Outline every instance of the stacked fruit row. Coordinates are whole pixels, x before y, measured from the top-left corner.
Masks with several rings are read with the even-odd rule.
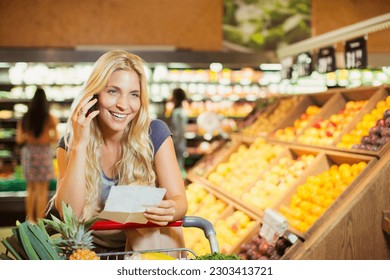
[[[243,193],[241,197],[242,202],[262,212],[266,208],[272,208],[275,204],[289,189],[306,169],[312,164],[315,159],[315,155],[308,153],[294,158],[287,156],[282,157],[276,164],[271,167],[268,171],[264,172],[260,179],[248,190]]]
[[[278,129],[272,135],[274,138],[282,141],[286,141],[290,142],[294,140],[297,136],[301,134],[303,130],[307,127],[311,120],[319,113],[321,108],[315,105],[311,105],[306,108],[305,112],[300,115],[300,117],[293,122],[293,125]]]
[[[292,245],[292,244],[289,240],[282,236],[281,236],[273,243],[269,243],[258,234],[256,234],[248,241],[241,244],[240,249],[237,255],[243,260],[277,260],[281,258],[285,253]]]
[[[356,149],[372,151],[379,151],[390,139],[390,120],[386,121],[390,114],[390,112],[385,112],[390,109],[390,97],[387,91],[373,88],[370,92],[343,92],[335,94],[330,102],[333,106],[327,106],[324,112],[325,106],[320,107],[313,105],[308,106],[305,112],[296,119],[292,121],[288,121],[291,125],[279,128],[268,136],[273,139],[301,144],[326,147],[334,147],[344,149]],[[242,135],[246,135],[243,130]],[[341,107],[342,103],[346,106]]]
[[[298,143],[323,146],[331,145],[337,137],[341,134],[343,129],[347,124],[351,122],[356,115],[364,106],[367,102],[367,100],[362,100],[354,101],[352,100],[347,102],[344,108],[333,114],[327,119],[320,118],[315,121],[312,126],[303,131],[303,132],[297,139]]]
[[[225,155],[230,149],[234,148],[233,143],[229,141],[216,148],[215,149],[211,154],[204,155],[196,164],[191,170],[191,173],[193,173],[198,176],[204,176],[208,173],[210,169],[223,159]]]
[[[274,109],[274,105],[270,105],[270,110],[266,110],[251,124],[247,127],[243,129],[241,133],[244,135],[249,136],[267,135],[273,131],[277,126],[280,122],[282,120],[291,112],[291,108],[294,108],[299,102],[301,98],[295,97],[291,97],[285,98],[279,100]]]
[[[352,131],[348,133],[343,136],[341,142],[337,143],[337,147],[351,149],[349,148],[358,149],[376,151],[385,145],[390,139],[390,95],[385,100],[381,100],[376,103],[375,108],[368,113],[364,115],[360,121]]]
[[[213,224],[216,231],[217,240],[222,253],[230,253],[234,247],[239,245],[241,241],[253,228],[257,222],[246,213],[232,206],[226,201],[211,193],[199,183],[192,183],[187,186],[187,198],[190,206],[187,215],[199,216],[208,220]],[[186,246],[199,255],[210,253],[210,246],[202,231],[196,228],[183,228]]]
[[[271,162],[277,158],[285,149],[280,145],[267,143],[263,138],[258,138],[253,143],[248,146],[245,144],[241,143],[235,152],[231,153],[227,161],[219,163],[214,170],[208,177],[209,182],[217,188],[239,198],[245,190],[259,178],[263,171],[269,167]]]
[[[290,225],[301,233],[305,233],[318,219],[350,185],[363,170],[367,165],[367,161],[360,161],[352,164],[344,163],[339,165],[333,164],[324,171],[318,174],[308,177],[305,183],[301,184],[286,202],[281,205],[278,210],[282,214],[286,217]]]

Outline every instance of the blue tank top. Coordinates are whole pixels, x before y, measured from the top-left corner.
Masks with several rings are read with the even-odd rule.
[[[159,149],[164,141],[170,136],[172,136],[172,134],[168,127],[166,123],[159,119],[151,120],[150,127],[150,136],[154,150],[154,156]],[[119,184],[115,178],[110,178],[104,174],[102,170],[101,182],[102,180],[102,189],[99,206],[103,207],[110,191],[111,186]],[[59,142],[57,147],[62,148],[66,150],[65,144],[64,137],[62,137]]]

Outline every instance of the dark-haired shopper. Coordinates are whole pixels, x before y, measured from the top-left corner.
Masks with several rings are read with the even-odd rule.
[[[38,88],[35,93],[29,105],[28,110],[21,120],[17,123],[16,142],[23,145],[21,152],[21,161],[23,172],[27,185],[27,193],[25,203],[27,218],[31,222],[36,223],[38,219],[44,217],[48,201],[49,181],[54,178],[54,168],[53,164],[54,152],[52,149],[52,144],[58,142],[58,136],[57,129],[58,119],[49,113],[50,107],[45,92],[42,88]]]

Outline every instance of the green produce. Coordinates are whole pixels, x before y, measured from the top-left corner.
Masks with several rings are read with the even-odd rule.
[[[225,254],[214,252],[215,253],[205,254],[207,255],[198,256],[194,259],[196,260],[240,260],[239,256],[234,254],[227,255]]]
[[[89,229],[97,219],[97,216],[86,221],[79,221],[72,209],[70,205],[66,205],[63,201],[62,206],[63,220],[61,220],[52,215],[51,216],[52,220],[47,219],[43,219],[47,226],[61,235],[53,240],[57,247],[65,257],[66,259],[75,260],[97,260],[99,258],[93,250],[94,247],[93,242],[92,230]]]
[[[1,253],[0,259],[9,260],[59,260],[63,259],[57,250],[45,228],[42,220],[40,220],[37,226],[28,222],[28,221],[21,223],[17,220],[16,227],[12,228],[13,235],[4,239],[1,241],[7,250],[7,254]]]

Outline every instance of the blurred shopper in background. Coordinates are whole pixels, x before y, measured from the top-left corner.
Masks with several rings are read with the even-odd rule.
[[[23,172],[27,185],[27,193],[25,203],[27,218],[31,222],[35,223],[40,218],[45,217],[45,211],[48,201],[49,181],[54,179],[54,168],[53,164],[54,152],[51,145],[58,141],[58,136],[57,129],[58,119],[49,113],[50,107],[45,91],[41,88],[38,88],[35,93],[29,105],[27,113],[23,117],[17,124],[16,140],[18,144],[23,144],[21,152],[21,161]]]
[[[172,130],[175,149],[176,154],[183,178],[186,178],[185,161],[187,145],[187,141],[185,137],[185,132],[188,120],[187,113],[182,104],[187,100],[185,91],[181,88],[174,88],[172,95],[172,100],[174,107],[171,116],[171,130]]]

